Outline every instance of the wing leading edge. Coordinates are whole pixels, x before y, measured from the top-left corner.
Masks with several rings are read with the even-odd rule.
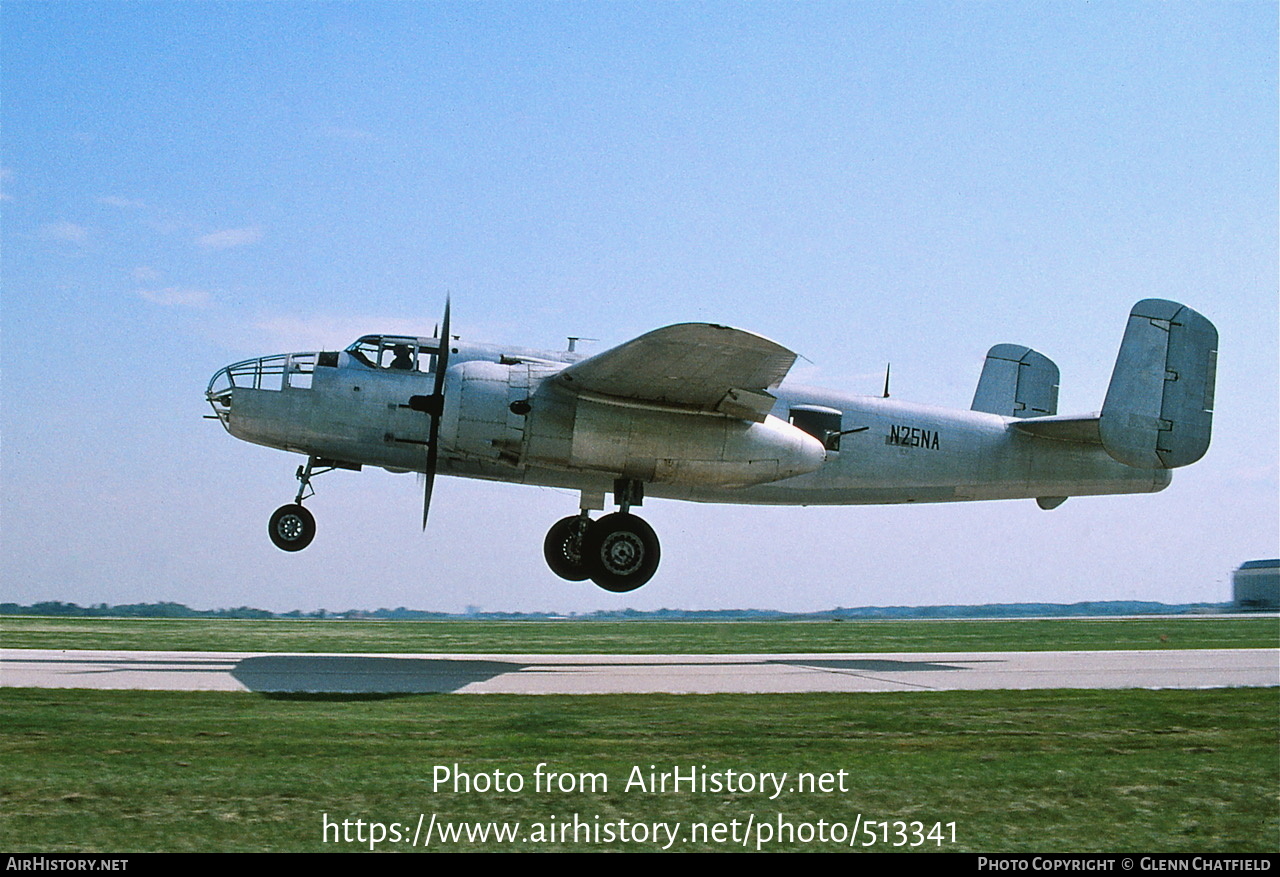
[[[621,401],[669,406],[763,422],[776,398],[766,391],[778,387],[798,356],[794,352],[762,336],[726,326],[704,323],[685,323],[658,329],[563,369],[555,380],[572,392],[591,394]]]

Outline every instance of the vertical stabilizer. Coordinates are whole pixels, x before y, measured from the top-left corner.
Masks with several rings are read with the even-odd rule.
[[[987,355],[971,407],[972,410],[1018,418],[1039,417],[1057,414],[1059,370],[1054,362],[1038,352],[1024,346],[1009,344],[999,344],[992,347]]]
[[[1141,469],[1168,469],[1187,465],[1201,459],[1209,446],[1211,430],[1218,336],[1215,326],[1198,312],[1175,302],[1151,298],[1137,303],[1131,311],[1099,421],[1099,431],[1104,448],[1115,460]]]

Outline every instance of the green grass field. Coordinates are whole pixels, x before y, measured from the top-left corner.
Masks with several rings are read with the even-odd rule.
[[[0,647],[21,648],[225,651],[254,652],[523,653],[680,654],[939,651],[1010,651],[1273,647],[1280,645],[1280,620],[1274,616],[1250,618],[1200,617],[975,621],[716,622],[637,621],[633,622],[573,621],[517,622],[457,621],[389,622],[332,620],[153,619],[44,618],[0,616]]]
[[[253,694],[7,690],[0,693],[0,846],[14,851],[281,850],[367,849],[369,844],[323,842],[322,819],[372,822],[415,824],[420,812],[450,822],[520,822],[522,841],[445,843],[445,849],[660,849],[666,842],[536,842],[538,827],[562,824],[679,823],[681,834],[671,849],[742,849],[727,839],[753,821],[746,848],[755,849],[763,825],[844,826],[863,820],[955,824],[955,842],[940,849],[978,851],[1275,851],[1280,844],[1280,773],[1277,689],[1095,692],[952,692],[854,695],[517,697],[428,695],[388,698],[274,698]],[[706,765],[709,771],[787,772],[785,793],[625,790],[632,768],[647,772]],[[437,770],[455,765],[472,774],[521,774],[523,790],[466,794],[432,786]],[[571,776],[603,774],[594,791],[534,790],[538,763]],[[849,847],[802,836],[763,844],[765,849],[833,850]],[[830,790],[796,791],[796,772],[830,773]],[[688,838],[694,824],[724,824],[725,842]]]
[[[378,849],[408,849],[419,819],[437,819],[432,850],[660,850],[669,844],[659,825],[678,832],[670,850],[885,850],[1020,851],[1272,851],[1280,849],[1280,688],[1195,691],[1014,691],[739,696],[272,696],[260,694],[0,689],[0,846],[15,851],[320,851],[369,849],[370,832],[403,832],[403,841],[383,840]],[[3,647],[325,652],[719,653],[1277,647],[1280,625],[1274,617],[1020,621],[747,623],[611,622],[415,622],[53,619],[0,618]],[[786,774],[781,794],[741,788],[627,789],[630,776],[704,767],[710,773]],[[524,788],[464,792],[433,781],[455,765],[475,777],[522,777]],[[491,823],[516,831],[515,840],[439,840],[440,824],[492,831]],[[535,788],[539,764],[574,781],[575,789]],[[814,788],[797,788],[800,773],[814,776]],[[352,842],[339,842],[344,819]]]

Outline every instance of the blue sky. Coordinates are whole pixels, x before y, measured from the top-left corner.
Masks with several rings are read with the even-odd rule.
[[[613,3],[5,3],[0,9],[0,242],[2,599],[119,602],[170,600],[203,607],[590,610],[603,607],[778,608],[1091,599],[1226,600],[1239,562],[1280,553],[1277,472],[1277,12],[1275,4]],[[1208,456],[1155,496],[1075,498],[1049,514],[1028,501],[919,507],[741,508],[650,501],[643,512],[663,539],[663,567],[646,588],[622,597],[555,579],[540,559],[545,528],[577,506],[569,492],[441,479],[428,534],[418,531],[419,488],[411,476],[339,472],[317,480],[318,540],[298,556],[276,551],[264,533],[270,511],[292,497],[298,457],[237,442],[203,417],[205,382],[222,365],[251,355],[342,346],[364,332],[428,332],[452,294],[455,331],[472,339],[560,349],[569,334],[597,338],[596,350],[668,323],[708,319],[757,331],[799,351],[802,382],[876,393],[889,360],[897,398],[967,408],[987,347],[998,342],[1027,343],[1062,368],[1061,411],[1079,414],[1099,408],[1129,306],[1143,297],[1176,298],[1207,314],[1221,331],[1215,437]]]

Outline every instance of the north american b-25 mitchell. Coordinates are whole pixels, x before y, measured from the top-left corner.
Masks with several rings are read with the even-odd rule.
[[[544,559],[558,576],[625,593],[647,583],[659,565],[660,547],[653,529],[632,511],[648,496],[703,502],[788,505],[901,503],[1034,498],[1042,509],[1053,509],[1071,496],[1155,492],[1169,486],[1172,469],[1200,460],[1210,442],[1217,349],[1216,327],[1198,312],[1174,302],[1148,298],[1132,308],[1101,411],[1078,416],[1057,414],[1059,370],[1049,358],[1025,346],[999,343],[988,351],[970,410],[942,409],[875,396],[783,384],[797,354],[770,340],[743,330],[704,322],[669,325],[592,356],[463,342],[450,333],[448,304],[436,336],[365,335],[344,350],[273,355],[236,363],[217,371],[205,392],[218,420],[237,439],[307,455],[296,497],[270,518],[269,537],[283,551],[303,550],[315,536],[315,519],[303,505],[315,475],[337,468],[357,470],[366,465],[424,474],[423,528],[437,473],[579,490],[579,513],[555,522],[544,540]],[[619,511],[593,520],[610,493]]]

